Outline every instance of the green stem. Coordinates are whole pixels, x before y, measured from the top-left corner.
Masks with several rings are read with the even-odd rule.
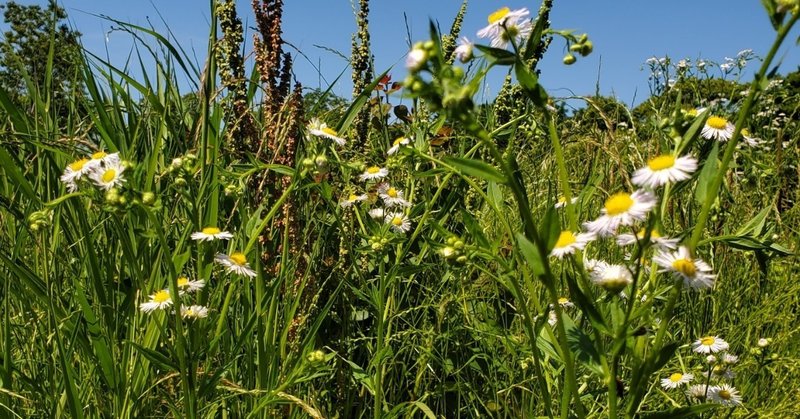
[[[376,348],[374,360],[375,375],[374,382],[375,386],[374,390],[375,394],[374,403],[374,418],[379,419],[382,417],[383,403],[383,393],[382,389],[383,373],[382,367],[383,363],[384,326],[384,310],[385,288],[385,263],[381,254],[381,260],[379,265],[378,286],[378,294],[376,304],[376,311],[377,335]]]
[[[562,194],[565,200],[567,217],[568,217],[570,230],[574,232],[578,230],[577,217],[575,213],[575,208],[571,201],[572,199],[572,192],[569,183],[569,178],[564,158],[563,151],[557,131],[554,116],[548,114],[548,132],[554,151],[556,158],[559,174],[559,181],[561,186]]]

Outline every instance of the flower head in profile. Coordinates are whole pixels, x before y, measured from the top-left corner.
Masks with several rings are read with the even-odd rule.
[[[631,194],[620,192],[610,196],[605,202],[600,216],[596,220],[584,223],[584,227],[590,232],[602,236],[614,235],[620,226],[631,225],[638,221],[643,221],[649,212],[656,205],[656,199],[654,195],[649,192],[638,190]]]
[[[355,203],[362,202],[368,199],[368,196],[365,194],[361,194],[359,195],[350,193],[347,198],[340,200],[339,205],[343,208],[347,208],[355,204]]]
[[[705,384],[697,384],[689,386],[686,392],[687,397],[696,400],[702,401],[706,399],[706,395],[710,388]]]
[[[206,227],[201,230],[202,231],[191,233],[191,240],[202,241],[227,240],[233,237],[232,233],[225,231],[223,231],[216,227]]]
[[[201,279],[199,280],[191,280],[184,276],[182,276],[177,279],[177,283],[180,293],[186,292],[191,293],[201,290],[205,285],[205,281]]]
[[[735,387],[725,384],[713,386],[708,389],[708,397],[710,401],[731,407],[742,405],[742,400],[738,391]]]
[[[724,340],[716,336],[706,336],[700,338],[692,344],[693,351],[697,353],[701,353],[705,354],[714,353],[725,351],[729,348],[729,344]]]
[[[196,305],[186,306],[185,305],[181,307],[181,317],[188,319],[195,319],[206,318],[208,315],[208,308],[204,306],[200,305]]]
[[[662,388],[667,389],[674,389],[687,384],[693,380],[693,374],[673,373],[668,377],[661,380],[661,384]]]
[[[92,173],[92,166],[89,159],[84,158],[75,161],[67,165],[60,179],[66,186],[69,192],[75,192],[77,189],[77,181],[85,175]]]
[[[234,252],[229,255],[225,254],[217,254],[214,260],[227,268],[228,272],[255,278],[256,272],[252,269],[251,269],[245,255],[239,252]]]
[[[474,44],[465,37],[460,38],[457,46],[454,51],[455,56],[460,62],[465,63],[469,61],[473,58],[473,54]]]
[[[90,157],[89,166],[105,165],[113,165],[120,164],[121,160],[118,153],[107,153],[104,151],[100,151],[93,153]]]
[[[96,185],[104,190],[108,190],[122,184],[125,180],[122,175],[125,169],[124,165],[118,160],[111,160],[110,163],[93,166],[92,170],[89,176]]]
[[[513,39],[518,45],[531,34],[532,26],[529,17],[528,19],[529,12],[527,8],[518,9],[512,11],[507,7],[503,7],[488,15],[488,25],[482,29],[477,34],[479,38],[490,38],[492,47],[499,48],[506,48]]]
[[[392,145],[387,151],[387,155],[392,155],[396,154],[399,150],[401,146],[405,146],[409,144],[410,144],[410,138],[406,137],[398,137],[393,141]]]
[[[700,134],[705,138],[711,140],[717,140],[721,142],[726,142],[732,137],[734,130],[734,125],[725,118],[718,116],[709,116]]]
[[[398,206],[403,207],[407,207],[411,206],[411,203],[407,201],[404,197],[403,191],[392,186],[387,183],[383,183],[378,186],[377,192],[382,199],[386,207]]]
[[[368,214],[371,218],[376,219],[381,219],[385,218],[386,214],[386,211],[382,208],[374,208],[369,211]]]
[[[566,198],[562,195],[558,197],[558,201],[553,206],[557,209],[563,208],[567,206],[567,202]],[[578,201],[578,197],[572,197],[570,200],[570,204],[574,204]]]
[[[636,185],[653,189],[666,184],[685,180],[690,178],[692,173],[697,169],[698,164],[697,160],[690,156],[675,157],[671,155],[662,155],[649,159],[646,166],[637,170],[633,175],[632,182]]]
[[[344,146],[346,144],[346,140],[339,135],[337,131],[327,126],[327,124],[323,122],[316,118],[313,118],[309,123],[307,127],[310,134],[315,136],[329,139],[333,141],[340,146]]]
[[[572,254],[577,250],[581,250],[585,248],[588,243],[595,239],[596,235],[589,233],[578,233],[576,234],[568,230],[566,230],[561,232],[550,254],[550,256],[556,257],[560,259],[567,255]]]
[[[632,282],[632,275],[627,267],[620,265],[614,265],[607,264],[599,266],[590,271],[592,281],[597,285],[611,293],[618,293]]]
[[[661,249],[676,249],[680,240],[676,238],[663,237],[657,228],[653,228],[650,232],[650,242],[654,244]],[[616,241],[619,246],[628,246],[644,240],[647,230],[643,228],[638,231],[638,234],[623,233],[616,236]]]
[[[747,128],[742,128],[741,132],[742,139],[746,145],[752,147],[756,147],[761,145],[765,142],[763,140],[752,135]]]
[[[428,58],[428,54],[420,42],[413,47],[411,51],[407,54],[405,63],[406,67],[409,71],[414,72],[419,71],[425,64]]]
[[[381,179],[387,176],[389,172],[386,168],[375,166],[369,166],[359,177],[360,181],[374,180]]]
[[[712,288],[716,276],[712,274],[712,268],[703,260],[692,257],[688,248],[682,245],[677,251],[671,252],[663,250],[654,256],[653,261],[661,267],[661,272],[671,272],[676,279],[682,279],[685,285],[692,288]]]
[[[149,297],[149,301],[142,303],[139,307],[142,312],[148,313],[157,310],[162,310],[170,307],[173,303],[168,289],[163,289],[153,294]]]
[[[410,230],[411,226],[410,220],[408,218],[405,214],[397,212],[392,213],[385,214],[384,222],[389,225],[392,230],[396,232],[404,233]]]

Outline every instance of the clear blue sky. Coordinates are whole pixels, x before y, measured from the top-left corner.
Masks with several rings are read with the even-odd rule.
[[[702,58],[719,62],[747,47],[763,57],[774,38],[774,32],[759,0],[677,0],[666,2],[647,0],[556,0],[551,19],[553,29],[570,29],[588,33],[595,46],[593,54],[568,67],[561,64],[565,44],[556,38],[540,68],[542,84],[555,96],[592,95],[598,78],[601,94],[614,94],[624,103],[640,102],[648,95],[647,80],[648,72],[641,67],[648,57],[669,55],[674,58]],[[205,59],[209,17],[209,0],[60,0],[68,12],[73,26],[82,32],[85,48],[103,55],[107,44],[112,61],[122,64],[131,49],[130,35],[120,32],[107,33],[110,23],[88,13],[101,14],[144,26],[149,25],[148,20],[163,33],[165,28],[156,11],[160,13],[179,43],[189,50],[194,49],[199,61]],[[326,87],[347,65],[342,58],[317,46],[324,46],[349,55],[351,35],[355,30],[354,10],[350,0],[286,0],[284,15],[284,39],[298,47],[308,58],[296,57],[295,75],[307,87]],[[427,23],[429,18],[439,21],[443,31],[447,31],[462,0],[410,0],[400,1],[372,0],[371,5],[370,28],[378,73],[394,64],[393,79],[403,79],[403,58],[408,49],[404,12],[414,41],[427,37]],[[529,8],[534,16],[539,2],[515,0],[471,0],[461,33],[473,39],[477,31],[486,24],[487,15],[500,7]],[[799,31],[794,31],[778,58],[783,60],[781,73],[795,70],[800,64],[800,48],[793,45]],[[253,26],[253,15],[249,0],[238,0],[238,11],[246,25]],[[333,91],[349,98],[351,87],[349,68]],[[502,74],[496,74],[488,95],[495,94]],[[251,49],[252,30],[247,30],[247,49]],[[45,0],[33,1],[17,0],[24,4],[45,4]],[[320,66],[321,78],[313,66]],[[752,72],[759,63],[751,63]]]

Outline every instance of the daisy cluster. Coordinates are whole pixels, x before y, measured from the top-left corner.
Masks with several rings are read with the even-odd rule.
[[[113,153],[109,154],[103,151],[99,151],[91,155],[69,163],[60,178],[61,182],[64,183],[69,192],[74,192],[78,190],[80,182],[87,179],[98,188],[105,190],[109,190],[122,184],[125,180],[122,175],[126,167],[121,160],[118,153]]]
[[[688,398],[697,402],[711,402],[731,407],[742,405],[742,398],[737,389],[733,386],[732,381],[735,377],[732,367],[738,363],[739,357],[729,351],[729,344],[723,339],[717,336],[705,336],[696,340],[692,345],[693,352],[703,357],[702,366],[703,373],[693,374],[680,371],[674,372],[660,381],[661,387],[667,391],[684,388]],[[696,381],[698,384],[689,384]]]

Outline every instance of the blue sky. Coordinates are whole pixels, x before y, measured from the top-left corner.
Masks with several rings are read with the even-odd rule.
[[[759,0],[676,0],[668,2],[640,0],[556,0],[551,19],[553,29],[573,29],[579,33],[588,33],[595,46],[593,54],[568,67],[560,63],[565,51],[563,42],[555,39],[540,67],[542,83],[553,96],[592,95],[598,82],[602,94],[615,96],[625,103],[641,102],[648,94],[647,79],[649,73],[641,68],[648,57],[699,58],[720,62],[744,49],[751,49],[759,56],[765,55],[774,38],[774,32]],[[205,59],[210,9],[208,0],[60,0],[69,13],[72,25],[82,32],[85,48],[105,56],[106,46],[112,61],[122,65],[131,48],[130,34],[111,31],[109,22],[92,15],[101,14],[144,26],[151,24],[164,34],[166,26],[158,16],[159,12],[179,43],[189,50],[194,49],[200,62]],[[350,0],[286,0],[284,15],[284,39],[297,47],[307,58],[296,56],[295,75],[306,87],[327,87],[348,64],[342,58],[317,46],[329,48],[349,56],[351,35],[355,30],[354,10]],[[400,1],[372,0],[370,26],[377,72],[395,66],[391,72],[396,80],[404,78],[403,59],[410,42],[426,38],[428,18],[435,19],[446,32],[460,5],[460,0],[410,0]],[[461,34],[473,38],[477,31],[486,24],[487,15],[500,7],[529,8],[534,15],[540,4],[530,1],[471,0]],[[795,30],[779,55],[782,73],[796,70],[800,64],[800,49],[793,44],[798,34]],[[245,23],[254,26],[250,0],[238,0],[239,13]],[[334,92],[349,98],[351,87],[348,68]],[[495,93],[502,75],[498,69],[487,89],[490,97]],[[250,29],[245,40],[249,52],[252,36]],[[406,31],[404,11],[412,37],[409,41]],[[17,1],[24,4],[42,4],[46,1]],[[751,63],[749,71],[753,72],[759,63]]]

